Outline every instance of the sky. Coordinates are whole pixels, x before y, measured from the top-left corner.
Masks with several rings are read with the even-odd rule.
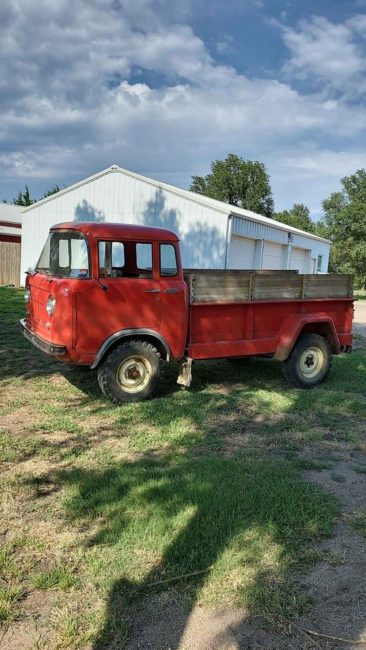
[[[307,204],[314,218],[321,216],[321,201],[340,188],[339,179],[366,166],[366,0],[188,0],[0,0],[0,200],[10,200],[28,183],[32,195],[39,198],[51,187],[69,185],[114,164],[187,189],[192,175],[209,174],[211,161],[224,158],[229,152],[264,163],[270,176],[276,211],[292,207],[293,202]]]

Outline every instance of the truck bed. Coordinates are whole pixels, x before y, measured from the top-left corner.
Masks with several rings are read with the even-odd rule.
[[[203,359],[253,355],[269,355],[281,360],[289,353],[289,347],[303,331],[317,333],[328,339],[334,353],[350,348],[352,341],[353,286],[352,276],[338,274],[316,275],[303,275],[295,272],[271,271],[189,271],[184,274],[190,290],[190,312],[188,346],[188,355],[193,359]]]

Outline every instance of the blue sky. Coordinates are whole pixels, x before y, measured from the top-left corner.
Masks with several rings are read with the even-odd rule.
[[[0,198],[10,200],[27,182],[33,195],[38,196],[55,184],[67,185],[114,164],[187,188],[192,174],[207,174],[211,160],[223,158],[230,152],[264,162],[270,175],[276,210],[288,208],[296,201],[307,204],[315,218],[321,214],[321,201],[339,188],[339,179],[366,165],[365,106],[366,76],[366,0],[288,2],[278,0],[47,0],[1,0],[0,9],[1,38],[0,43]]]

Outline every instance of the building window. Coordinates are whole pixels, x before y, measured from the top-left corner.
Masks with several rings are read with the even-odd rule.
[[[323,257],[322,255],[318,255],[317,260],[317,273],[321,273],[322,271],[322,267]]]

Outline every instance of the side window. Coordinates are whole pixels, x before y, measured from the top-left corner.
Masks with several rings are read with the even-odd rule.
[[[175,247],[171,244],[160,244],[160,274],[162,277],[167,276],[176,276],[178,271]]]
[[[69,241],[66,239],[60,239],[59,242],[59,267],[62,268],[66,268],[70,266],[69,255]]]
[[[323,257],[322,255],[318,255],[317,262],[317,273],[321,273],[322,269],[322,263]]]
[[[112,242],[112,268],[116,267],[120,267],[120,268],[124,267],[125,263],[124,252],[124,246],[122,242]]]
[[[136,263],[138,271],[144,271],[152,273],[152,244],[142,243],[136,243]]]
[[[98,243],[98,251],[99,259],[98,263],[99,267],[99,276],[104,278],[111,277],[123,277],[123,268],[125,265],[124,244],[122,242],[100,241]]]
[[[98,244],[98,275],[105,278],[111,276],[111,271],[110,258],[108,258],[108,254],[107,250],[108,242],[100,241]]]

